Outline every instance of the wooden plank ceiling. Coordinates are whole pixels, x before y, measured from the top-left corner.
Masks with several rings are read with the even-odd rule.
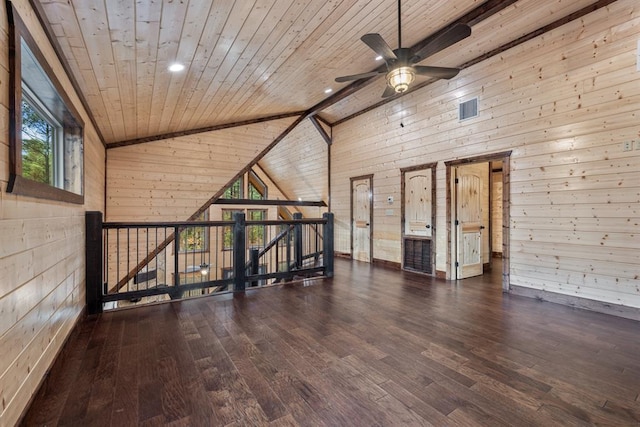
[[[325,89],[338,90],[349,85],[334,83],[334,77],[373,70],[380,65],[374,53],[359,39],[364,33],[378,32],[395,49],[398,43],[396,0],[347,0],[343,1],[259,0],[228,1],[186,0],[33,0],[68,66],[105,141],[109,144],[307,110],[329,96]],[[471,37],[425,60],[421,64],[456,67],[592,3],[587,0],[518,0],[499,12],[473,25]],[[412,46],[484,4],[478,0],[404,0],[402,8],[402,47]],[[330,122],[341,120],[379,102],[385,79],[380,77],[360,91],[321,111],[319,115]],[[187,66],[182,72],[171,73],[166,69],[174,61]]]

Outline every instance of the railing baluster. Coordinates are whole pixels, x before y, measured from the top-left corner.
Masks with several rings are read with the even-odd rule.
[[[303,247],[302,224],[297,223],[294,227],[294,254],[296,270],[302,268]],[[294,220],[302,219],[302,213],[294,213],[293,216]]]
[[[259,274],[259,250],[255,248],[251,248],[250,253],[251,275],[255,275]],[[251,287],[257,287],[259,282],[255,280],[251,282]]]
[[[180,242],[180,238],[179,233],[180,227],[176,226],[174,229],[174,237],[175,235],[174,242],[174,285],[177,289],[180,283],[179,274],[179,258]]]

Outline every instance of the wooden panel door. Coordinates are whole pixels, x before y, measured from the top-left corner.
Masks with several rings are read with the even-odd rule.
[[[404,198],[405,214],[404,235],[409,236],[432,237],[432,174],[431,169],[405,172],[405,189]]]
[[[371,261],[372,233],[371,202],[372,197],[371,190],[371,177],[352,178],[352,255],[353,259],[367,262]]]
[[[457,278],[462,279],[483,274],[482,241],[482,232],[484,228],[482,220],[482,197],[483,183],[482,176],[473,169],[461,167],[456,169],[456,208],[457,216],[456,221],[457,243]]]

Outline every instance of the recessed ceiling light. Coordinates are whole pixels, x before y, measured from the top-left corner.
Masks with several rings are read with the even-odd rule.
[[[379,61],[383,59],[383,58],[382,56],[378,56],[374,59],[377,61]]]
[[[172,63],[168,68],[169,71],[174,72],[178,72],[184,70],[185,66],[183,64],[177,63]]]
[[[330,88],[328,88],[324,90],[324,94],[325,93],[327,94],[332,92],[332,89]]]

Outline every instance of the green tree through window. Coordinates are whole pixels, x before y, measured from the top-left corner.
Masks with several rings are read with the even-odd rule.
[[[223,229],[223,250],[231,250],[233,247],[233,226],[224,226]],[[222,212],[222,221],[234,221],[234,213],[243,213],[243,210],[239,210],[223,209]]]
[[[247,226],[247,236],[248,244],[249,248],[258,247],[264,247],[265,243],[264,239],[265,237],[265,226],[260,225]],[[248,209],[248,216],[247,220],[252,221],[262,221],[266,219],[266,210],[256,210]]]
[[[180,232],[180,252],[205,252],[208,248],[208,227],[202,226],[190,226]],[[199,221],[208,221],[208,211],[204,211],[196,220]]]
[[[55,128],[46,120],[42,116],[32,105],[23,99],[22,106],[22,176],[35,181],[52,185],[55,185],[54,174],[54,146]]]
[[[227,199],[238,199],[242,198],[242,193],[243,181],[242,177],[237,180],[229,187],[225,191],[222,198]]]

